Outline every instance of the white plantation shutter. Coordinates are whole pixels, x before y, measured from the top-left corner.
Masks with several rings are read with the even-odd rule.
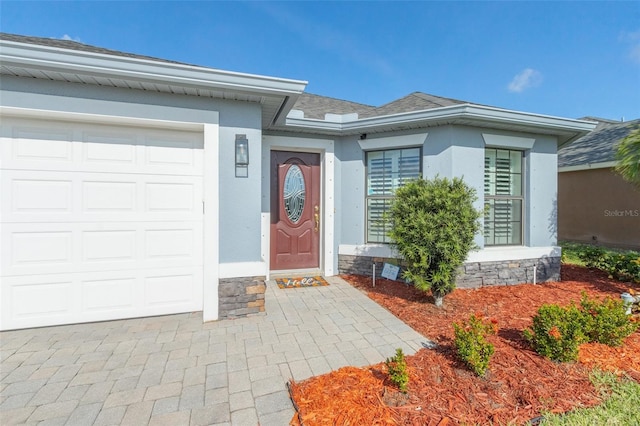
[[[486,208],[484,228],[485,238],[485,245],[522,245],[522,207],[523,203],[522,188],[522,152],[509,150],[495,149],[485,149],[485,173],[484,182],[485,204]]]
[[[367,211],[367,242],[389,242],[387,235],[390,225],[384,216],[390,206],[396,189],[411,180],[421,176],[421,153],[420,148],[408,148],[383,151],[373,151],[367,153],[367,197],[366,201]]]

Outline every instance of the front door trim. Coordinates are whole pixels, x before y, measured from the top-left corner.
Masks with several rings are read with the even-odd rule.
[[[334,141],[329,139],[310,139],[285,136],[263,135],[262,176],[262,215],[261,222],[262,226],[261,247],[262,257],[267,267],[267,279],[271,275],[270,266],[270,196],[270,173],[271,151],[292,151],[316,153],[320,153],[321,174],[320,203],[321,207],[320,264],[320,270],[323,275],[328,276],[334,275],[337,268],[337,259],[335,255],[337,248],[334,237],[335,222],[334,179],[334,166],[335,162]]]

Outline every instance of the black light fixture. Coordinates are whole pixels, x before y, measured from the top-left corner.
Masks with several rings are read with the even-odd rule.
[[[245,134],[237,134],[235,142],[235,161],[236,177],[248,177],[249,153],[249,144]]]

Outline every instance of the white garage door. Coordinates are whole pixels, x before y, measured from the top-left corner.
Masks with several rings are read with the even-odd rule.
[[[203,137],[201,133],[138,128],[14,119],[2,119],[0,162],[1,197],[0,218],[1,262],[0,329],[8,329],[146,316],[202,310],[203,252],[202,230],[203,162]]]

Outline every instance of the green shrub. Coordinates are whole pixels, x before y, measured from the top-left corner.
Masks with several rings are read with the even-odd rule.
[[[455,288],[455,278],[457,270],[463,263],[469,252],[474,246],[474,236],[479,232],[481,212],[474,209],[473,203],[477,199],[474,189],[466,185],[462,179],[456,178],[452,180],[437,177],[432,180],[416,179],[397,189],[389,213],[391,228],[389,235],[395,248],[405,261],[406,269],[402,276],[410,281],[419,289],[425,291],[431,290],[437,306],[441,306],[443,298]]]
[[[636,125],[634,129],[619,143],[616,149],[616,158],[617,162],[615,169],[623,178],[640,189],[640,127]]]
[[[578,251],[578,256],[584,263],[588,267],[596,268],[605,271],[612,277],[622,281],[631,281],[636,283],[640,283],[640,253],[631,251],[627,252],[617,252],[594,246],[584,246]]]
[[[606,271],[610,269],[611,265],[611,255],[604,248],[596,246],[584,246],[578,254],[579,258],[584,262],[587,267],[596,268]]]
[[[406,361],[402,349],[398,348],[394,357],[387,358],[385,362],[391,382],[401,391],[406,393],[409,380]]]
[[[619,253],[611,256],[610,267],[607,271],[615,278],[622,281],[629,281],[637,283],[640,283],[640,254],[633,252],[629,252],[625,253]]]
[[[494,352],[494,346],[485,340],[488,334],[493,334],[497,331],[495,322],[487,322],[478,316],[472,314],[468,321],[464,321],[460,324],[454,323],[455,338],[454,343],[456,347],[458,357],[474,372],[479,376],[484,376],[488,367],[490,359]]]
[[[555,361],[567,362],[577,360],[579,345],[587,341],[584,331],[584,317],[582,312],[574,305],[564,308],[553,304],[541,306],[533,318],[533,324],[531,328],[524,331],[524,336],[532,345],[536,352]]]
[[[635,331],[638,326],[630,321],[630,317],[626,313],[626,308],[621,300],[615,300],[609,297],[600,302],[591,299],[583,292],[580,304],[584,315],[583,321],[584,327],[584,333],[590,342],[595,342],[605,344],[611,346],[619,346],[623,341],[627,337]]]

